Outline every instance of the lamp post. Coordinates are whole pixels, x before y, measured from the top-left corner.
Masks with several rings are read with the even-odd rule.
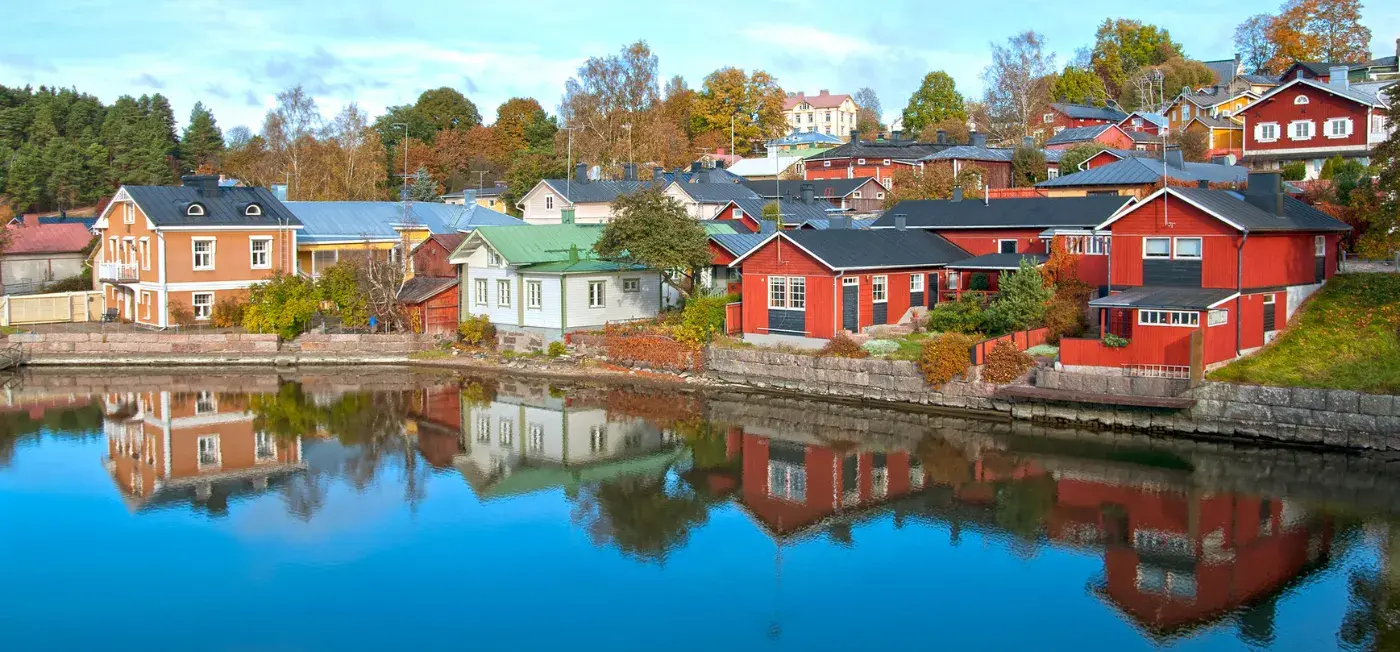
[[[392,128],[402,128],[404,132],[404,136],[402,143],[404,150],[404,163],[401,193],[401,201],[407,201],[408,197],[407,187],[408,167],[408,123],[393,123]]]

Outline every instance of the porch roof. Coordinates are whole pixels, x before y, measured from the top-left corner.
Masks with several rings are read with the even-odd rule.
[[[1044,264],[1048,259],[1048,255],[1031,253],[993,253],[974,257],[948,264],[946,268],[956,270],[1014,270],[1019,268],[1022,260],[1026,260],[1037,266]]]
[[[1091,300],[1088,306],[1103,308],[1125,308],[1187,310],[1208,310],[1236,297],[1239,293],[1233,290],[1181,287],[1158,287],[1148,286],[1132,288],[1112,295]]]

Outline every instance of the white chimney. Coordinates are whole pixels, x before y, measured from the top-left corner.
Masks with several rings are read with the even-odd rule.
[[[1332,66],[1329,70],[1329,85],[1333,87],[1345,90],[1349,87],[1349,82],[1348,78],[1349,66],[1341,65],[1343,66]]]

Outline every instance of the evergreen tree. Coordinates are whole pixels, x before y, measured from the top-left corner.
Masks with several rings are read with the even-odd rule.
[[[24,144],[13,158],[8,170],[6,182],[6,192],[10,197],[11,204],[19,211],[25,211],[40,205],[44,198],[44,182],[45,174],[42,153],[34,144]]]
[[[409,198],[414,201],[429,202],[440,201],[440,195],[437,184],[428,172],[425,167],[420,166],[414,175],[409,190]]]
[[[180,144],[180,156],[182,168],[189,171],[198,171],[202,169],[218,169],[220,155],[224,148],[223,134],[219,128],[212,113],[200,102],[196,102],[191,112],[189,122],[183,133],[183,137]]]
[[[62,138],[55,138],[50,140],[44,150],[43,163],[47,173],[45,196],[50,199],[60,208],[70,208],[79,204],[86,175],[83,153],[71,142]]]

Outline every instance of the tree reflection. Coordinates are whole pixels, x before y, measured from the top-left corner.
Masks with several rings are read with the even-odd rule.
[[[1353,571],[1348,580],[1350,596],[1349,605],[1337,636],[1350,650],[1400,650],[1400,605],[1395,604],[1394,595],[1400,585],[1400,525],[1392,524],[1382,532],[1380,543],[1381,567],[1370,572]]]
[[[596,545],[614,545],[625,554],[647,561],[663,562],[669,553],[686,545],[690,530],[707,521],[708,511],[705,500],[692,490],[668,491],[664,476],[626,475],[582,488],[574,503],[573,520],[586,530]]]

